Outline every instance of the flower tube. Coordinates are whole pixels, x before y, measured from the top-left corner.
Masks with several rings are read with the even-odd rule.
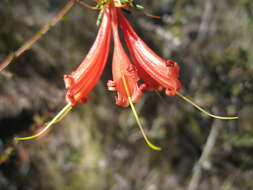
[[[125,17],[118,8],[117,11],[119,18],[122,30],[124,34],[124,37],[130,52],[133,60],[138,70],[139,76],[146,82],[147,89],[154,90],[160,90],[161,86],[166,89],[166,95],[170,96],[172,95],[176,95],[177,91],[181,88],[181,83],[178,78],[180,69],[177,63],[171,60],[166,61],[161,58],[152,50],[148,47],[142,39],[138,36],[129,23]]]
[[[128,96],[123,82],[123,77],[125,78],[126,84],[129,90],[129,92],[132,102],[135,103],[138,101],[142,94],[142,92],[137,83],[139,79],[136,68],[133,64],[131,64],[129,59],[125,52],[120,40],[118,28],[118,20],[117,15],[115,11],[116,8],[112,7],[112,25],[114,44],[113,60],[112,65],[113,81],[109,80],[107,84],[110,91],[117,91],[116,104],[125,107],[127,107],[129,104]]]
[[[97,37],[92,47],[89,52],[80,65],[76,70],[69,75],[64,75],[64,80],[67,91],[66,97],[66,101],[74,106],[78,103],[86,103],[87,101],[88,95],[97,83],[103,71],[106,64],[109,52],[110,45],[111,29],[111,22],[110,9],[107,8],[103,17],[103,19],[98,32]]]

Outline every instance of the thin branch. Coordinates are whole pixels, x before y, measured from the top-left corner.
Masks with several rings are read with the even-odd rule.
[[[198,161],[195,165],[193,170],[193,174],[191,180],[189,184],[189,190],[197,190],[201,180],[202,175],[205,169],[208,169],[210,165],[211,159],[212,154],[215,146],[215,144],[219,136],[221,128],[222,125],[220,120],[214,120],[210,133],[208,137],[207,142],[205,145],[202,153],[201,156]]]
[[[6,149],[0,154],[0,165],[4,163],[9,160],[9,159],[11,155],[15,149],[17,145],[17,141],[12,141],[10,145],[8,145]]]
[[[75,4],[75,0],[72,0],[67,3],[63,9],[61,9],[59,13],[55,16],[51,22],[43,26],[35,35],[22,45],[19,49],[14,52],[10,53],[2,62],[0,65],[0,72],[8,66],[14,59],[18,57],[22,54],[27,50],[31,48],[31,46],[45,35],[50,29],[52,27],[62,20],[63,18],[69,11],[73,6]]]
[[[214,12],[214,0],[206,0],[205,5],[205,6],[202,18],[201,23],[199,27],[197,39],[197,41],[200,45],[201,44],[207,39],[209,32],[210,25],[213,18]]]

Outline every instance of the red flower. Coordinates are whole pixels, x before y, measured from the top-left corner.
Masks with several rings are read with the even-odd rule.
[[[126,107],[130,104],[137,123],[146,142],[149,147],[155,150],[161,150],[161,148],[154,145],[150,142],[145,133],[137,113],[133,104],[137,102],[142,95],[142,91],[137,82],[139,79],[136,68],[130,62],[122,46],[119,35],[118,26],[118,18],[116,9],[113,5],[111,8],[112,12],[112,26],[114,42],[114,48],[112,68],[113,77],[113,81],[108,81],[107,85],[109,90],[113,91],[117,91],[118,94],[116,98],[116,104],[121,106]]]
[[[155,150],[161,150],[161,148],[154,145],[150,142],[145,133],[133,104],[137,102],[142,95],[142,90],[160,90],[165,87],[166,91],[166,95],[177,95],[185,100],[207,115],[219,119],[238,119],[238,117],[227,117],[217,116],[209,113],[199,106],[178,92],[181,86],[180,80],[178,80],[180,68],[177,63],[171,60],[165,61],[153,52],[135,32],[118,7],[124,7],[132,4],[132,0],[124,1],[124,2],[116,0],[94,0],[100,5],[94,9],[101,8],[105,9],[105,11],[97,37],[90,51],[76,71],[72,72],[71,75],[64,75],[64,81],[67,89],[66,100],[68,104],[38,133],[34,135],[26,137],[17,137],[16,140],[26,140],[36,138],[43,134],[46,131],[54,124],[60,121],[78,102],[83,103],[87,102],[88,95],[94,87],[99,79],[103,71],[106,64],[109,52],[111,33],[111,26],[113,30],[114,46],[113,61],[112,65],[113,81],[107,81],[108,89],[112,91],[117,91],[116,104],[124,107],[131,106],[135,119],[148,146]],[[119,35],[118,26],[118,19],[119,19],[124,36],[126,42],[132,57],[135,66],[131,64],[122,46]],[[145,83],[138,87],[139,76]],[[84,3],[84,6],[89,6]]]
[[[88,95],[97,83],[103,71],[106,64],[109,52],[110,45],[111,27],[111,17],[109,9],[105,9],[105,13],[97,35],[97,37],[93,45],[88,54],[77,69],[69,75],[64,75],[64,80],[67,91],[66,100],[67,102],[72,104],[72,106],[76,105],[78,102],[83,103],[87,102]]]
[[[130,52],[133,60],[138,70],[138,73],[142,80],[144,80],[147,89],[152,90],[160,90],[161,86],[166,89],[166,95],[176,95],[177,91],[181,88],[181,83],[178,79],[179,75],[179,71],[180,69],[177,63],[171,60],[166,61],[161,58],[147,46],[143,40],[139,37],[128,22],[127,20],[120,10],[121,9],[117,9],[117,11],[123,33],[124,33],[124,37]]]
[[[118,30],[118,20],[116,10],[116,8],[112,7],[112,25],[114,44],[113,62],[112,65],[113,81],[108,81],[107,86],[108,84],[108,89],[112,91],[117,91],[118,94],[116,98],[116,104],[125,107],[129,106],[129,102],[128,95],[130,96],[133,103],[135,103],[138,101],[142,94],[142,92],[137,83],[139,79],[135,66],[131,64],[129,59],[125,52],[120,40]],[[127,93],[126,88],[128,88],[129,94]]]

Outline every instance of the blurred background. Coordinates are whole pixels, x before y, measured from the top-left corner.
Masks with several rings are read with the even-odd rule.
[[[220,189],[224,190],[245,189],[253,190],[253,106],[253,63],[253,0],[141,0],[146,12],[162,17],[159,19],[153,19],[134,12],[126,14],[135,29],[148,45],[165,59],[172,59],[179,63],[181,70],[181,79],[183,86],[180,92],[208,110],[219,115],[240,115],[240,120],[220,121],[206,116],[178,97],[164,97],[165,103],[153,92],[147,92],[136,106],[148,135],[156,145],[160,145],[164,149],[160,152],[154,151],[147,147],[130,110],[115,105],[115,93],[107,91],[106,82],[112,78],[110,60],[98,85],[90,95],[88,103],[84,105],[79,105],[61,122],[53,127],[49,133],[40,138],[16,144],[13,140],[13,136],[25,136],[33,134],[57,113],[65,104],[65,91],[62,74],[68,74],[77,67],[91,46],[96,36],[97,30],[95,23],[98,12],[75,5],[63,20],[30,49],[12,63],[0,76],[0,190],[7,190],[120,190],[185,190],[207,190]],[[17,49],[60,11],[68,1],[64,0],[38,0],[34,1],[0,0],[0,62],[10,53]]]

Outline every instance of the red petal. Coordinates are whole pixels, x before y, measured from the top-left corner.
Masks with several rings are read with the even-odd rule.
[[[158,90],[160,85],[168,90],[166,90],[166,95],[174,95],[180,89],[181,85],[180,81],[178,80],[179,74],[180,69],[177,63],[171,60],[166,61],[161,58],[147,46],[143,40],[138,36],[119,9],[118,9],[117,13],[118,13],[125,40],[126,41],[132,57],[136,66],[137,66],[139,75],[145,82],[149,86],[154,89]]]
[[[137,83],[139,79],[137,72],[134,66],[134,65],[131,64],[129,59],[125,52],[120,40],[118,32],[118,20],[117,15],[115,11],[117,9],[113,8],[112,9],[112,25],[114,41],[114,47],[113,60],[112,67],[113,77],[113,81],[110,81],[106,84],[108,84],[108,89],[111,90],[116,90],[118,94],[116,98],[116,104],[125,107],[129,106],[129,102],[125,87],[122,79],[124,76],[127,84],[127,85],[131,98],[134,103],[138,101],[142,94],[142,93]]]
[[[103,71],[106,64],[109,52],[110,41],[111,31],[111,27],[110,23],[111,21],[110,10],[106,9],[104,16],[97,35],[96,39],[89,52],[80,65],[76,70],[69,75],[64,76],[65,85],[68,91],[66,97],[67,102],[73,105],[79,102],[82,103],[86,103],[87,97],[90,92],[94,87],[98,81]]]

